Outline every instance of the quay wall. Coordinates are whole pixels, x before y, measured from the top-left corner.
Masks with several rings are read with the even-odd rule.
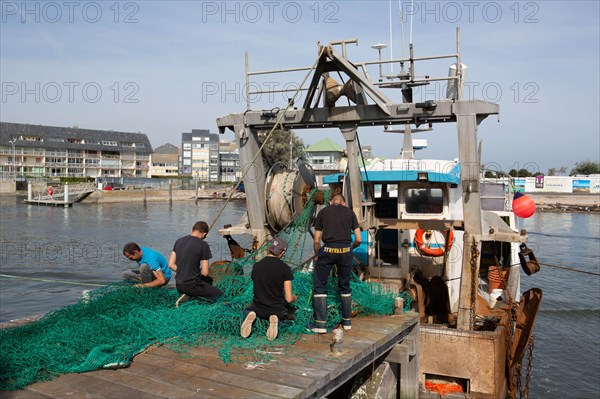
[[[224,200],[228,198],[229,194],[229,190],[197,190],[172,190],[171,194],[166,190],[146,189],[148,190],[97,190],[81,202],[84,203],[134,203],[146,201],[147,202],[169,202],[170,198],[173,201],[194,201],[197,194],[199,199],[207,199]],[[245,194],[241,193],[237,193],[231,198],[236,200],[245,199]]]

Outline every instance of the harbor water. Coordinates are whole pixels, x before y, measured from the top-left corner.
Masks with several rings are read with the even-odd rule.
[[[122,256],[122,246],[130,240],[154,249],[168,256],[176,239],[189,233],[194,221],[205,220],[210,224],[224,203],[216,201],[134,204],[77,204],[71,208],[57,208],[22,204],[22,198],[0,197],[0,322],[43,313],[78,301],[83,291],[118,280],[122,271],[136,265]],[[532,276],[522,275],[522,291],[532,287],[542,288],[544,295],[535,330],[535,348],[531,371],[530,398],[598,398],[600,394],[600,276],[541,266],[543,270]],[[521,223],[530,235],[530,245],[540,262],[596,273],[600,273],[600,215],[579,213],[538,213]],[[225,224],[238,222],[245,210],[244,202],[231,202],[207,238],[215,260],[230,258],[226,241],[215,232]],[[237,239],[243,247],[249,246],[250,237]]]

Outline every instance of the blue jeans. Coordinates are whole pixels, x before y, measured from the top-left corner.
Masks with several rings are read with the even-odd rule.
[[[153,271],[146,263],[139,265],[139,269],[133,269],[122,273],[122,278],[127,281],[130,281],[136,283],[140,283],[145,284],[154,281],[156,278]],[[168,284],[169,279],[165,278]]]

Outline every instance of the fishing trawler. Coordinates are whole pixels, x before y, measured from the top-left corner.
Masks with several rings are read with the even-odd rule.
[[[416,58],[411,44],[409,58],[352,63],[347,54],[347,44],[357,43],[356,38],[318,46],[318,57],[312,67],[250,72],[246,54],[246,81],[257,75],[307,71],[308,86],[299,88],[283,109],[250,110],[251,84],[246,85],[247,110],[218,118],[217,123],[222,134],[227,128],[234,132],[238,141],[242,170],[251,177],[244,179],[247,202],[247,218],[238,225],[221,230],[221,235],[252,234],[255,243],[263,243],[283,228],[303,207],[307,191],[316,184],[311,168],[301,161],[292,170],[280,165],[267,171],[259,154],[261,149],[258,133],[278,129],[339,129],[346,143],[348,166],[346,172],[326,176],[323,181],[331,189],[343,192],[361,227],[364,242],[354,253],[358,272],[364,278],[396,285],[399,291],[409,291],[420,320],[418,387],[420,397],[426,397],[440,386],[453,387],[465,397],[490,398],[516,397],[522,389],[521,364],[527,349],[531,349],[531,334],[543,292],[537,288],[520,295],[520,267],[529,275],[539,269],[533,253],[526,245],[528,233],[516,231],[516,220],[511,208],[511,195],[502,184],[489,184],[480,182],[480,153],[477,143],[477,128],[488,116],[499,114],[499,105],[485,101],[463,99],[464,67],[461,61],[459,32],[457,28],[455,53]],[[440,123],[456,123],[459,153],[456,161],[415,160],[412,133],[423,127],[429,129]],[[361,167],[359,127],[381,126],[390,133],[395,126],[405,135],[401,158]],[[413,89],[437,81],[447,81],[448,89],[445,98],[420,102],[413,101]],[[417,75],[417,64],[444,59],[452,61],[448,77]],[[370,79],[368,66],[398,65],[401,73],[374,81]],[[384,93],[384,89],[401,89],[402,102],[394,102]],[[303,105],[295,106],[295,100],[300,89],[307,93]],[[337,105],[339,98],[346,98],[349,105]],[[338,82],[331,76],[334,72],[345,81]]]

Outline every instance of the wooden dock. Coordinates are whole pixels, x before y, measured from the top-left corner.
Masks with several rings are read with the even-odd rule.
[[[50,192],[46,190],[33,193],[32,184],[28,183],[28,196],[25,202],[30,204],[50,206],[55,206],[68,207],[72,206],[74,202],[79,202],[96,190],[93,184],[88,183],[73,185],[66,185],[59,187],[54,191]]]
[[[413,312],[403,315],[380,317],[372,316],[353,319],[352,330],[344,333],[342,354],[333,354],[330,349],[334,334],[314,335],[303,335],[299,341],[283,353],[274,355],[274,359],[264,364],[224,364],[216,349],[201,347],[192,349],[189,357],[184,357],[163,347],[155,348],[135,357],[129,368],[114,370],[100,370],[87,373],[62,375],[55,380],[33,384],[22,390],[1,392],[2,398],[245,398],[299,398],[346,397],[339,390],[346,391],[356,375],[366,368],[375,368],[374,364],[383,359],[398,363],[398,353],[406,353],[406,340],[410,339],[412,348],[418,331],[418,315]],[[408,382],[416,387],[417,372],[415,371]],[[403,365],[397,367],[398,377],[407,368]],[[396,391],[400,396],[400,383]],[[417,369],[414,361],[411,368]]]

